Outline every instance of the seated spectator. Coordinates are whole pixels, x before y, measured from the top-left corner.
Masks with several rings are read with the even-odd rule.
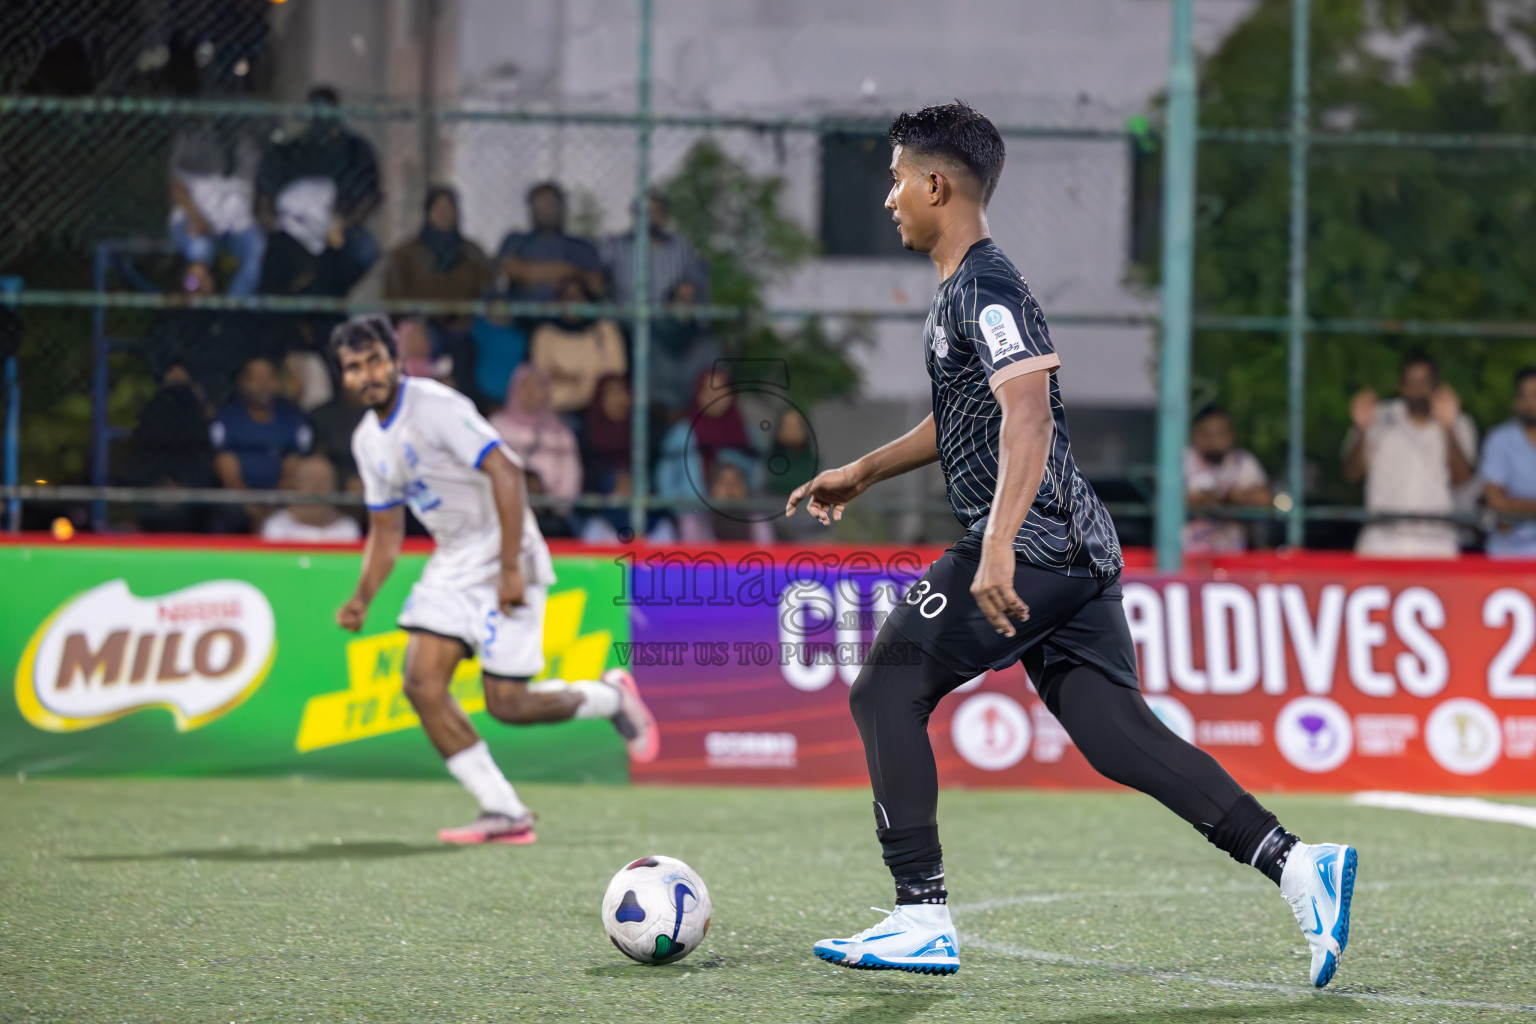
[[[402,373],[407,376],[429,378],[451,387],[455,386],[454,370],[455,362],[450,355],[433,356],[434,347],[426,320],[420,317],[407,317],[399,322],[395,328]]]
[[[811,439],[809,427],[798,408],[790,407],[784,411],[776,427],[766,461],[768,491],[786,497],[800,484],[812,479],[818,471],[817,453]]]
[[[541,493],[564,499],[575,498],[581,492],[582,476],[580,456],[575,434],[550,408],[550,385],[546,374],[529,364],[522,364],[513,375],[507,404],[489,420],[510,447],[522,458],[527,470],[538,478]]]
[[[1446,516],[1454,511],[1453,488],[1470,478],[1477,448],[1476,427],[1462,410],[1455,390],[1440,381],[1438,364],[1426,354],[1411,354],[1401,363],[1399,398],[1379,402],[1372,390],[1360,391],[1350,403],[1354,425],[1344,443],[1344,476],[1350,482],[1365,481],[1365,505],[1368,512]],[[1357,554],[1369,557],[1454,557],[1459,553],[1456,524],[1431,520],[1402,519],[1369,523],[1362,531],[1356,546]]]
[[[695,379],[694,402],[687,419],[692,437],[692,444],[697,448],[705,475],[712,480],[715,466],[728,453],[741,457],[750,457],[753,452],[729,373],[725,366],[719,365],[703,372]]]
[[[179,276],[180,290],[167,296],[163,307],[137,344],[152,374],[163,378],[173,366],[180,366],[208,400],[218,406],[228,399],[234,376],[249,358],[268,349],[259,321],[244,312],[186,308],[186,302],[194,296],[215,294],[214,280],[208,267],[198,264],[186,264]]]
[[[684,516],[681,538],[684,542],[747,541],[760,545],[773,543],[772,523],[754,521],[751,510],[732,507],[749,497],[748,477],[741,465],[733,460],[721,459],[710,474],[709,489],[710,512],[706,515]]]
[[[333,505],[324,503],[289,505],[272,513],[262,525],[261,536],[264,541],[279,543],[353,543],[361,540],[361,531],[355,519],[344,514]],[[307,495],[332,495],[337,489],[336,473],[330,462],[323,455],[315,454],[293,460],[284,478],[284,490]]]
[[[337,117],[316,117],[292,139],[276,139],[262,156],[256,177],[257,215],[269,232],[258,289],[262,294],[345,297],[379,258],[379,245],[362,223],[381,202],[377,161],[372,145],[361,136],[347,130]],[[285,314],[270,318],[272,332],[286,335],[282,347],[321,350],[337,317],[328,314],[302,315]],[[320,107],[338,107],[339,99],[335,90],[322,86],[309,91],[307,102]]]
[[[1536,367],[1526,367],[1517,374],[1515,383],[1514,418],[1490,432],[1485,443],[1480,470],[1486,502],[1490,509],[1502,515],[1534,517],[1518,523],[1502,523],[1490,531],[1486,542],[1489,555],[1499,557],[1536,557]]]
[[[173,137],[169,169],[172,210],[168,229],[180,255],[191,265],[210,275],[220,251],[228,253],[236,263],[226,291],[233,296],[247,296],[256,292],[267,238],[254,216],[254,189],[261,148],[246,131],[221,131],[217,122],[198,120],[183,126]]]
[[[515,369],[524,362],[528,349],[528,334],[524,327],[512,318],[476,317],[471,328],[474,368],[472,378],[475,392],[466,392],[480,404],[499,406],[507,400],[510,380]]]
[[[1183,468],[1187,506],[1193,512],[1215,507],[1240,508],[1267,508],[1271,500],[1268,477],[1260,462],[1251,452],[1236,447],[1233,427],[1229,414],[1219,406],[1212,404],[1201,409],[1192,420],[1189,445],[1184,451]],[[1183,545],[1191,553],[1233,552],[1247,550],[1251,524],[1239,520],[1197,517],[1185,524]]]
[[[649,199],[650,260],[649,269],[650,302],[659,304],[667,300],[682,282],[689,281],[693,284],[699,301],[706,301],[708,296],[707,269],[688,239],[670,231],[670,206],[661,192],[653,192]],[[610,293],[613,301],[620,303],[635,302],[634,279],[634,231],[611,236],[603,241],[601,252],[611,286]]]
[[[285,471],[298,457],[310,453],[313,441],[313,431],[306,417],[280,396],[281,387],[278,373],[271,361],[262,356],[247,361],[237,381],[237,396],[221,410],[210,426],[210,435],[216,452],[215,468],[223,487],[239,490],[263,490],[277,488]],[[271,509],[248,505],[247,512],[252,521],[259,524]]]
[[[498,251],[498,290],[517,301],[554,301],[563,283],[572,280],[580,281],[590,296],[601,296],[606,284],[598,251],[589,241],[566,233],[566,201],[562,189],[554,182],[543,182],[530,189],[526,196],[530,230],[507,234]]]
[[[485,295],[491,280],[491,265],[483,250],[460,233],[460,216],[457,195],[453,189],[434,185],[427,193],[423,226],[416,237],[389,252],[384,272],[383,293],[386,299],[413,299],[474,301]]]
[[[670,422],[672,415],[686,412],[691,406],[695,395],[689,386],[721,356],[721,345],[709,332],[706,325],[689,314],[697,299],[697,287],[692,280],[679,282],[668,295],[669,308],[668,315],[658,318],[652,328],[648,375],[648,401],[653,414],[664,422]]]
[[[607,375],[624,374],[629,367],[623,339],[617,324],[607,319],[594,320],[567,314],[557,320],[540,323],[533,331],[529,349],[529,361],[547,373],[551,383],[551,407],[560,414],[581,414],[591,406],[598,380]],[[569,302],[587,302],[592,300],[581,280],[572,277],[561,284],[558,299]]]
[[[307,413],[331,400],[334,395],[334,388],[330,372],[323,357],[313,351],[290,351],[284,357],[282,369],[283,395],[294,406]]]
[[[135,487],[213,488],[220,484],[214,469],[214,451],[210,442],[205,399],[184,367],[175,363],[164,372],[158,388],[143,409],[132,435],[122,476],[124,484]],[[140,529],[152,532],[198,532],[214,527],[218,506],[155,504],[146,503],[136,511]]]
[[[361,493],[362,488],[351,446],[352,436],[366,410],[346,388],[338,388],[334,398],[309,413],[314,435],[314,451],[324,456],[331,465],[339,481],[340,489],[349,493]]]
[[[599,379],[595,387],[595,399],[585,412],[583,438],[584,492],[590,494],[627,496],[631,493],[632,439],[632,398],[627,378],[620,374],[610,374]]]

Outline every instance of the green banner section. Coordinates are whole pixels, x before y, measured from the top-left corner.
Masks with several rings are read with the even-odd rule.
[[[356,635],[339,630],[333,617],[354,586],[361,562],[357,554],[270,550],[0,546],[0,663],[10,687],[0,700],[0,772],[36,774],[279,774],[440,777],[444,770],[400,688],[406,637],[394,619],[427,558],[405,554],[373,605],[364,629]],[[511,728],[485,714],[477,662],[464,662],[453,689],[513,781],[556,780],[625,781],[628,763],[623,746],[606,720]],[[628,609],[618,603],[623,573],[610,559],[560,556],[555,561],[559,582],[550,588],[545,626],[546,677],[592,679],[610,666],[615,644],[629,641]]]

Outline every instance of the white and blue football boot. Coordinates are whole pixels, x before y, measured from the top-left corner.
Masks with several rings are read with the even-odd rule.
[[[817,957],[843,967],[868,970],[898,970],[916,973],[946,975],[955,973],[959,966],[959,942],[946,904],[910,904],[896,906],[882,922],[847,939],[826,939],[815,943],[813,950]],[[871,908],[885,914],[882,908]]]
[[[1352,893],[1357,873],[1358,855],[1354,847],[1338,844],[1306,844],[1298,842],[1290,851],[1281,878],[1281,893],[1290,905],[1311,950],[1310,981],[1315,988],[1322,988],[1332,980],[1348,941]]]

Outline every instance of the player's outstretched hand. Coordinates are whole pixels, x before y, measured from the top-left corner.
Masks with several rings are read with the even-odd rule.
[[[503,613],[510,614],[513,607],[525,605],[525,580],[520,567],[513,565],[503,565],[498,582],[498,603]]]
[[[1017,595],[1014,588],[1015,557],[1010,543],[1006,550],[996,551],[984,545],[980,563],[970,589],[974,599],[989,622],[999,634],[1009,637],[1017,635],[1013,620],[1024,621],[1029,618],[1029,608]]]
[[[358,597],[354,596],[345,603],[338,611],[336,615],[337,624],[345,630],[356,633],[360,631],[365,621],[367,610],[367,604]]]
[[[827,525],[836,520],[840,520],[846,504],[867,488],[857,471],[850,465],[824,471],[808,482],[797,487],[786,500],[786,516],[793,515],[801,501],[805,501],[808,514]]]

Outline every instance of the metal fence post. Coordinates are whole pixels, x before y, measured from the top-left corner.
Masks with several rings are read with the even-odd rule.
[[[12,355],[5,360],[4,376],[6,392],[6,418],[4,444],[4,482],[7,487],[15,488],[19,483],[20,387],[18,377],[18,356]],[[7,528],[12,533],[20,530],[20,499],[13,497],[6,502]]]
[[[648,392],[649,350],[651,342],[649,176],[649,165],[652,129],[651,116],[651,72],[652,0],[639,0],[639,64],[637,88],[637,154],[633,260],[633,288],[634,296],[632,391],[632,456],[630,519],[632,531],[637,539],[645,537],[647,504],[650,488],[648,458],[649,397]]]
[[[1293,547],[1302,547],[1305,537],[1305,443],[1307,216],[1308,197],[1310,0],[1293,0],[1292,81],[1290,133],[1290,186],[1288,334],[1288,475],[1291,503],[1286,522],[1286,542]]]
[[[1196,76],[1192,41],[1192,0],[1174,0],[1164,162],[1162,281],[1162,346],[1160,368],[1155,536],[1158,570],[1177,571],[1182,567],[1182,533],[1186,509],[1182,462],[1188,436],[1192,297],[1194,206],[1197,132]]]

